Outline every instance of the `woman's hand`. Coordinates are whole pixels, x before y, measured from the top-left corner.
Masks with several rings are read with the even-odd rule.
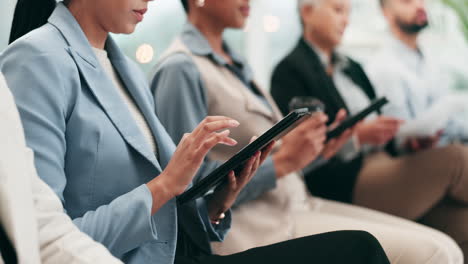
[[[360,124],[356,127],[356,131],[360,144],[368,144],[376,146],[380,146],[386,144],[395,137],[400,127],[403,123],[403,121],[398,119],[382,116],[380,116],[376,119],[371,121],[367,121]]]
[[[208,202],[208,213],[212,223],[218,224],[224,217],[224,212],[225,212],[232,207],[242,189],[247,185],[255,174],[258,168],[268,156],[273,148],[274,142],[273,142],[261,151],[257,152],[252,158],[247,161],[239,175],[235,175],[234,171],[231,171],[228,176],[228,182],[217,187]]]
[[[326,143],[325,147],[321,154],[322,157],[328,160],[329,159],[336,155],[336,154],[351,137],[354,133],[354,128],[350,128],[344,132],[337,138],[332,139]],[[346,119],[347,114],[345,109],[341,109],[336,115],[334,122],[331,124],[329,129],[333,129],[337,127],[342,122]]]
[[[230,131],[225,129],[233,128],[239,126],[238,121],[222,116],[215,116],[205,118],[192,133],[188,133],[184,135],[165,170],[157,177],[148,183],[147,185],[153,196],[153,203],[152,212],[155,213],[161,206],[174,197],[184,192],[195,176],[205,157],[212,148],[218,144],[223,144],[233,146],[237,144],[235,140],[229,137]],[[221,130],[225,131],[219,132]]]
[[[283,137],[281,147],[273,156],[275,168],[278,178],[280,178],[292,172],[302,169],[318,157],[319,154],[323,151],[326,138],[326,132],[327,130],[326,123],[328,119],[324,113],[315,113],[307,120],[302,123],[297,127]]]

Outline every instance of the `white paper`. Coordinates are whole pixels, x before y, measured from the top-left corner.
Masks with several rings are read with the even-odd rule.
[[[423,114],[416,119],[408,121],[402,125],[398,134],[398,137],[423,137],[434,136],[438,131],[443,130],[451,118],[460,114],[463,112],[468,110],[468,94],[454,94],[452,95],[445,96],[436,102]]]

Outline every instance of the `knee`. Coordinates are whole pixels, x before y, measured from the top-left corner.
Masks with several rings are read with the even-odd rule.
[[[381,248],[381,246],[379,242],[373,235],[366,231],[349,231],[350,235],[351,236],[352,236],[354,241],[355,241],[361,245],[365,246],[368,248]]]
[[[440,156],[446,157],[450,159],[451,160],[455,160],[461,162],[468,160],[468,148],[463,145],[459,144],[454,144],[441,148],[442,152]]]
[[[425,263],[447,263],[460,264],[464,263],[463,261],[464,257],[460,247],[455,243],[452,240],[450,244],[448,240],[441,240],[437,241],[432,241],[432,243],[427,243],[425,247],[432,252],[431,255]],[[425,245],[420,245],[423,247]]]
[[[440,263],[455,264],[463,264],[463,254],[459,246],[449,237],[441,234],[440,236],[432,237],[419,237],[412,240],[410,238],[407,242],[406,249],[403,249],[403,253],[400,254],[400,261],[403,263],[415,263],[436,264]],[[415,248],[414,245],[418,245]]]

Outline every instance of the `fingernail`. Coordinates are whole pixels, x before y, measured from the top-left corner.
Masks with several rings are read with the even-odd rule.
[[[240,124],[239,122],[235,120],[231,120],[230,123],[232,126],[238,127]]]
[[[238,144],[238,142],[234,140],[230,142],[225,142],[221,144],[223,144],[229,146],[234,146]]]

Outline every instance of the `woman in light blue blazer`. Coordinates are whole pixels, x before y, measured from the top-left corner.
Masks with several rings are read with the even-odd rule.
[[[115,255],[127,263],[237,263],[244,261],[249,263],[267,260],[274,263],[287,259],[296,263],[307,263],[300,257],[308,254],[307,245],[318,239],[331,250],[336,243],[353,240],[353,244],[348,251],[363,263],[389,263],[376,239],[364,232],[343,232],[305,238],[260,249],[256,249],[230,256],[211,256],[209,241],[221,241],[230,226],[230,208],[240,191],[250,179],[271,148],[254,156],[237,177],[230,172],[229,181],[210,195],[184,205],[177,205],[175,197],[189,187],[197,171],[203,176],[210,168],[201,166],[206,153],[217,144],[236,145],[235,141],[229,138],[229,129],[238,126],[238,122],[226,117],[208,117],[191,134],[186,134],[177,149],[154,113],[155,106],[145,78],[136,65],[123,55],[108,33],[131,33],[144,16],[149,0],[69,0],[57,5],[51,0],[18,0],[10,41],[16,40],[0,55],[0,66],[13,93],[23,122],[28,146],[35,151],[38,174],[58,195],[75,224],[83,231],[106,246]],[[366,249],[363,254],[355,254],[356,245]]]

